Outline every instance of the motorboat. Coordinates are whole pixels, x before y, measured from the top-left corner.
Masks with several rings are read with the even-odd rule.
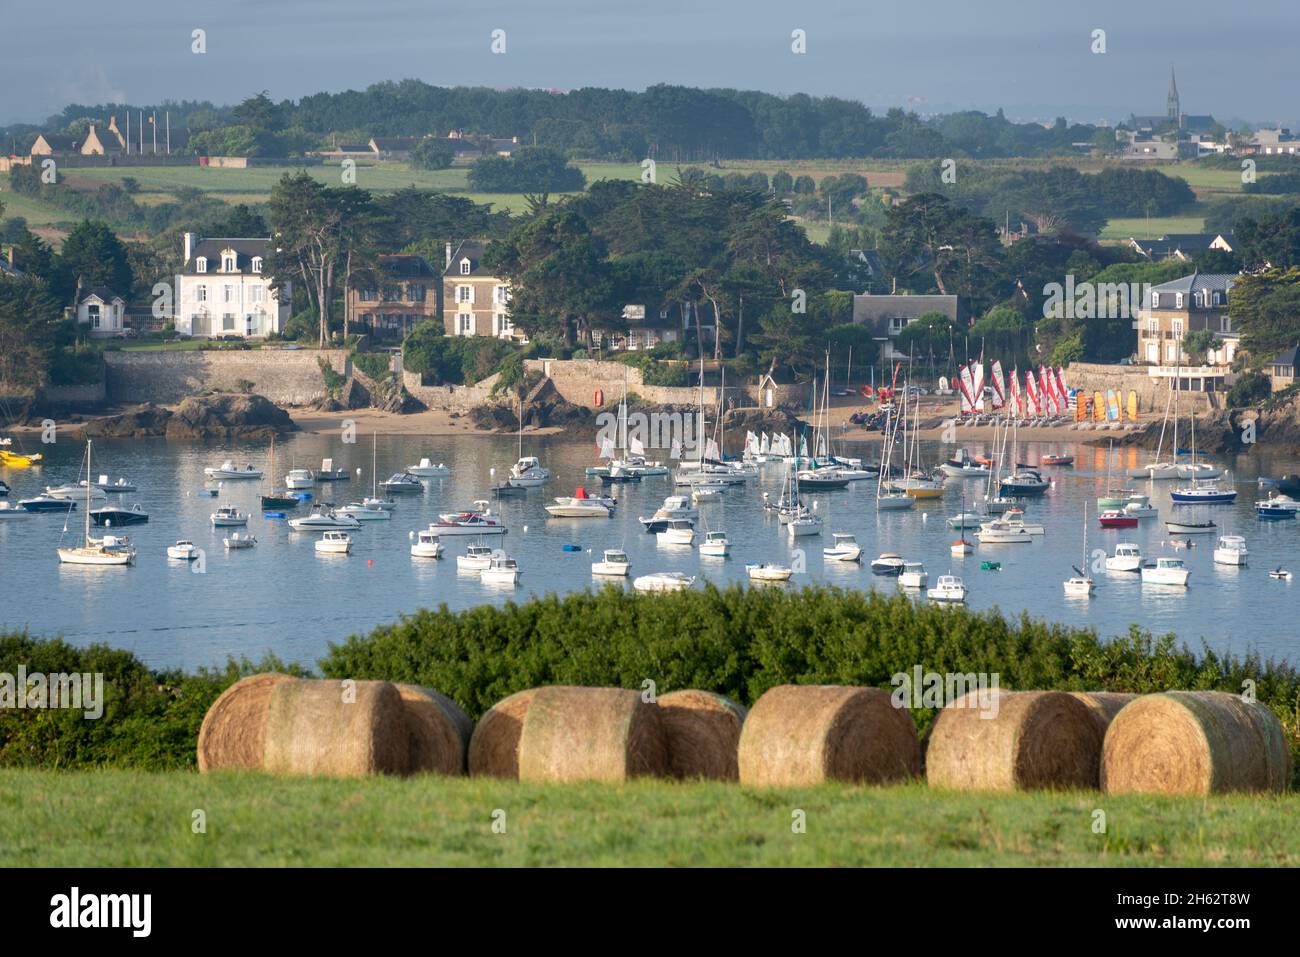
[[[457,556],[457,566],[459,570],[474,571],[481,571],[489,566],[494,553],[492,548],[483,544],[473,544],[468,546],[466,554]]]
[[[1062,467],[1074,465],[1074,458],[1072,455],[1058,454],[1045,454],[1040,457],[1039,464],[1043,466],[1057,466]]]
[[[349,554],[352,547],[352,540],[351,535],[344,531],[326,531],[321,538],[314,543],[315,552],[330,554]]]
[[[1219,538],[1217,546],[1213,552],[1213,560],[1215,564],[1240,566],[1245,565],[1249,553],[1244,537],[1237,535],[1226,535]]]
[[[1104,528],[1133,528],[1139,524],[1138,518],[1120,509],[1111,508],[1101,512],[1098,518],[1099,524]]]
[[[1187,586],[1190,573],[1182,559],[1160,557],[1153,563],[1148,562],[1141,567],[1141,579],[1144,584],[1153,584],[1179,586]]]
[[[680,572],[670,571],[653,573],[633,579],[633,588],[638,591],[647,592],[655,592],[678,591],[690,588],[695,582],[695,578]]]
[[[1032,536],[1041,536],[1045,534],[1045,526],[1040,522],[1026,522],[1023,510],[1018,507],[1013,507],[1003,514],[1002,520],[1013,526],[1018,527]]]
[[[897,577],[900,587],[914,589],[921,589],[926,587],[928,583],[928,575],[922,562],[905,562],[902,570]]]
[[[1170,490],[1171,499],[1176,503],[1193,504],[1225,504],[1232,503],[1237,498],[1237,490],[1229,488],[1222,488],[1215,484],[1204,486],[1194,484]]]
[[[895,553],[883,553],[870,563],[870,569],[873,574],[885,576],[896,576],[901,574],[905,563],[901,556]]]
[[[77,509],[77,504],[74,499],[64,498],[42,494],[31,498],[19,500],[18,505],[23,509],[29,512],[47,512],[52,511],[67,512]]]
[[[1028,543],[1032,542],[1032,536],[1020,526],[1001,521],[994,521],[982,525],[976,535],[977,540],[982,544],[997,544]]]
[[[730,544],[724,532],[720,531],[711,531],[706,533],[705,540],[699,545],[699,551],[702,556],[715,557],[725,557],[729,555]]]
[[[289,490],[313,489],[315,482],[313,474],[309,469],[301,468],[293,468],[286,473],[284,481],[285,488]]]
[[[573,497],[556,497],[553,504],[544,508],[551,517],[564,518],[609,518],[613,512],[613,499],[589,497],[584,487],[577,487]]]
[[[599,576],[609,576],[626,577],[630,571],[631,563],[625,551],[621,549],[607,549],[603,551],[602,560],[592,564],[592,574]]]
[[[223,543],[226,550],[240,550],[253,548],[257,543],[257,539],[251,535],[235,532],[230,535],[223,538]],[[339,534],[337,533],[326,533],[329,534]]]
[[[1038,472],[1030,470],[1018,470],[999,482],[1000,493],[1005,496],[1019,497],[1032,496],[1042,494],[1050,486],[1050,482],[1044,480]]]
[[[481,570],[480,575],[481,581],[486,584],[505,585],[517,585],[521,574],[517,560],[506,556],[497,556],[491,558],[487,567]]]
[[[406,472],[419,477],[448,477],[451,473],[451,469],[443,463],[435,464],[428,458],[423,456],[418,464],[407,467]]]
[[[320,505],[310,515],[288,519],[288,525],[296,531],[337,530],[350,530],[360,528],[362,524],[357,518]]]
[[[649,518],[643,517],[639,519],[647,531],[657,532],[666,527],[665,523],[673,520],[684,519],[693,519],[699,517],[699,510],[690,500],[687,496],[673,495],[665,498],[662,505]]]
[[[45,496],[65,499],[97,501],[106,501],[107,497],[106,493],[96,486],[87,486],[83,484],[70,483],[65,485],[46,487],[44,491]]]
[[[394,473],[390,478],[380,484],[388,493],[411,493],[423,491],[424,486],[416,476],[408,472]]]
[[[204,474],[212,479],[225,480],[241,480],[262,479],[263,471],[256,468],[251,464],[246,464],[242,467],[237,467],[232,460],[225,460],[220,467],[204,467]]]
[[[788,581],[792,574],[792,568],[772,563],[756,563],[745,565],[746,570],[749,580],[763,582],[781,582]]]
[[[1199,522],[1182,522],[1167,520],[1165,523],[1167,532],[1172,535],[1210,534],[1217,530],[1217,525],[1213,521]]]
[[[429,529],[442,536],[459,535],[502,535],[507,533],[507,528],[498,520],[482,512],[464,512],[440,517],[439,521],[430,523]]]
[[[1089,597],[1095,589],[1095,581],[1090,577],[1081,574],[1077,574],[1063,581],[1064,594],[1068,597]]]
[[[1269,577],[1276,580],[1291,581],[1293,576],[1291,572],[1280,567],[1279,568],[1269,571]]]
[[[210,515],[210,521],[213,527],[234,527],[247,526],[248,516],[232,506],[220,508]]]
[[[1258,517],[1263,519],[1278,520],[1292,519],[1296,517],[1295,509],[1276,504],[1269,500],[1256,503],[1255,508]]]
[[[414,540],[410,547],[410,555],[415,558],[440,558],[443,551],[439,536],[431,530],[420,530],[412,533]]]
[[[861,558],[861,547],[852,533],[832,532],[832,546],[823,548],[823,561],[848,562],[859,562]]]
[[[952,457],[942,463],[941,468],[945,475],[956,478],[987,478],[990,473],[989,465],[972,457],[966,449],[962,448]]]
[[[692,545],[696,534],[692,522],[684,519],[675,519],[668,522],[667,527],[657,533],[657,540],[660,544],[681,545]]]
[[[119,477],[116,481],[110,482],[107,475],[100,475],[95,485],[107,494],[122,493],[133,493],[138,490],[136,485],[128,481],[124,477]]]
[[[96,526],[117,527],[147,523],[149,519],[148,514],[138,502],[130,507],[112,506],[91,510],[90,515],[91,522]]]
[[[316,474],[316,478],[317,482],[331,482],[346,481],[350,480],[350,474],[346,469],[340,468],[335,468],[332,458],[323,458],[321,467]]]
[[[181,561],[193,561],[199,558],[201,551],[191,540],[178,540],[172,545],[167,547],[166,552],[168,558]]]
[[[1157,507],[1153,506],[1146,502],[1131,501],[1123,506],[1123,513],[1139,519],[1151,517],[1158,517],[1159,511]]]
[[[18,504],[17,505],[7,502],[0,502],[0,521],[8,520],[29,518],[32,513]]]
[[[373,508],[363,503],[354,502],[336,509],[336,514],[349,516],[363,522],[368,521],[377,521],[390,520],[392,516],[389,511],[381,508]]]
[[[966,529],[979,527],[983,520],[983,516],[975,513],[962,512],[947,519],[947,523],[951,528],[958,529]]]
[[[1140,570],[1143,560],[1140,546],[1133,543],[1117,543],[1113,554],[1104,559],[1104,566],[1107,571],[1124,572],[1136,572]]]
[[[974,553],[974,545],[964,538],[960,538],[951,543],[950,550],[950,554],[956,557],[962,557]]]
[[[968,592],[961,578],[949,574],[939,576],[935,587],[929,589],[926,593],[929,600],[942,603],[952,603],[957,604],[965,602]]]
[[[531,456],[522,456],[510,469],[509,478],[511,482],[526,487],[538,487],[544,484],[549,478],[549,472],[541,466],[538,458]]]

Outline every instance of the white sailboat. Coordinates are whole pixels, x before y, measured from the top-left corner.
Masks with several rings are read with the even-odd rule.
[[[895,417],[893,407],[886,414],[885,433],[881,467],[877,477],[876,504],[878,510],[902,510],[914,508],[914,499],[904,492],[895,492],[888,489],[886,483],[892,472],[892,457],[900,424],[905,420],[905,416]]]
[[[1076,574],[1065,580],[1063,584],[1064,592],[1067,597],[1090,597],[1095,587],[1095,583],[1086,570],[1088,565],[1087,544],[1087,507],[1085,501],[1083,509],[1083,547],[1081,555],[1081,566],[1072,566]]]
[[[128,539],[106,535],[100,539],[93,539],[90,534],[91,490],[95,487],[90,484],[91,468],[91,443],[88,439],[86,448],[87,482],[85,489],[85,524],[83,545],[69,548],[59,547],[57,553],[60,563],[83,565],[131,565],[134,561],[136,553]],[[65,519],[64,533],[67,528]]]

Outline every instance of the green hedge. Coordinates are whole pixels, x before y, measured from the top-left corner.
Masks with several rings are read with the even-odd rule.
[[[351,358],[354,365],[372,379],[379,380],[388,376],[390,372],[391,358],[388,353],[353,353]]]

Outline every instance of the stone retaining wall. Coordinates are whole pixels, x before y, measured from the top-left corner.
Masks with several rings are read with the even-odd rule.
[[[1169,379],[1162,377],[1153,377],[1146,366],[1125,366],[1075,362],[1063,371],[1068,389],[1085,389],[1089,393],[1100,391],[1104,394],[1108,389],[1123,390],[1126,396],[1129,391],[1137,392],[1139,412],[1163,414],[1168,402],[1169,392]],[[1221,394],[1181,391],[1178,397],[1179,408],[1183,411],[1204,411],[1221,405]]]
[[[252,349],[248,350],[204,350],[149,352],[121,351],[105,353],[106,398],[113,403],[153,402],[159,404],[175,404],[187,397],[207,391],[238,391],[241,381],[251,383],[251,391],[281,406],[304,406],[323,400],[328,394],[318,358],[324,358],[338,374],[345,376],[351,373],[349,354],[344,350],[297,350]]]

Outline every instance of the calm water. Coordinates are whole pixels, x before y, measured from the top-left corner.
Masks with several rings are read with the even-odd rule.
[[[759,491],[780,492],[781,465],[767,465],[759,482],[733,488],[718,503],[703,504],[699,529],[725,530],[732,543],[731,558],[703,559],[695,548],[661,546],[638,523],[674,491],[666,477],[616,488],[621,503],[613,519],[550,519],[542,508],[557,495],[570,495],[595,457],[591,442],[528,438],[524,452],[539,455],[553,476],[547,487],[493,505],[511,529],[500,544],[522,565],[522,583],[514,589],[481,585],[476,573],[459,573],[454,559],[474,538],[445,539],[447,554],[439,561],[413,560],[408,552],[410,531],[484,496],[494,466],[499,480],[517,456],[513,437],[393,438],[378,440],[378,471],[381,479],[426,455],[453,467],[451,478],[428,480],[423,495],[400,496],[395,518],[355,531],[351,557],[318,556],[312,546],[319,534],[295,533],[281,520],[263,519],[257,509],[260,482],[226,482],[218,499],[197,497],[205,467],[229,457],[266,467],[268,448],[142,440],[98,441],[95,472],[134,481],[141,491],[109,500],[141,504],[150,512],[150,523],[126,530],[140,552],[135,567],[102,569],[60,565],[55,554],[64,526],[63,515],[41,514],[0,524],[0,624],[83,644],[100,641],[133,651],[151,665],[192,667],[272,651],[286,659],[314,665],[328,644],[418,609],[445,603],[454,609],[591,586],[590,565],[604,547],[625,547],[635,575],[673,569],[719,582],[743,580],[746,561],[791,561],[791,539],[759,506]],[[1050,470],[1057,486],[1027,508],[1027,519],[1046,524],[1046,535],[1027,545],[980,546],[965,560],[949,557],[949,544],[956,536],[943,520],[962,506],[962,484],[982,495],[982,482],[950,480],[946,497],[905,512],[876,513],[873,481],[813,497],[827,523],[825,536],[797,540],[807,555],[807,580],[892,590],[894,582],[872,576],[866,566],[821,562],[832,530],[855,533],[868,559],[885,550],[924,562],[932,578],[952,570],[972,588],[969,603],[1119,634],[1136,622],[1159,633],[1171,631],[1196,648],[1203,637],[1214,649],[1300,660],[1300,521],[1260,522],[1252,510],[1260,466],[1270,476],[1300,470],[1293,459],[1227,462],[1241,494],[1235,506],[1191,510],[1212,513],[1222,532],[1245,534],[1252,555],[1245,569],[1212,564],[1213,537],[1201,535],[1195,548],[1174,553],[1161,520],[1171,513],[1167,483],[1129,483],[1151,493],[1162,519],[1145,519],[1136,530],[1106,531],[1097,528],[1095,497],[1106,489],[1106,449],[1047,443],[1022,451],[1022,458],[1066,449],[1077,455],[1075,468]],[[1141,585],[1138,576],[1095,571],[1098,587],[1092,600],[1065,599],[1061,584],[1081,558],[1083,503],[1088,503],[1090,551],[1133,540],[1148,557],[1178,554],[1192,567],[1191,587],[1185,591]],[[316,488],[341,505],[371,489],[370,437],[345,446],[335,437],[299,435],[276,447],[279,476],[292,464],[316,468],[325,455],[354,473],[353,481]],[[47,448],[44,469],[0,471],[13,488],[10,502],[76,478],[84,447],[69,442]],[[248,530],[260,540],[255,549],[226,553],[207,517],[220,504],[252,512]],[[165,547],[187,537],[206,550],[206,574],[166,558]],[[1113,454],[1117,473],[1150,453],[1120,449]],[[1298,574],[1292,583],[1270,580],[1266,572],[1282,564]],[[81,509],[70,520],[69,540],[81,534]],[[984,559],[1001,561],[1001,572],[979,570]],[[924,450],[927,463],[940,457],[936,446]],[[563,544],[581,545],[583,552],[565,552]]]

